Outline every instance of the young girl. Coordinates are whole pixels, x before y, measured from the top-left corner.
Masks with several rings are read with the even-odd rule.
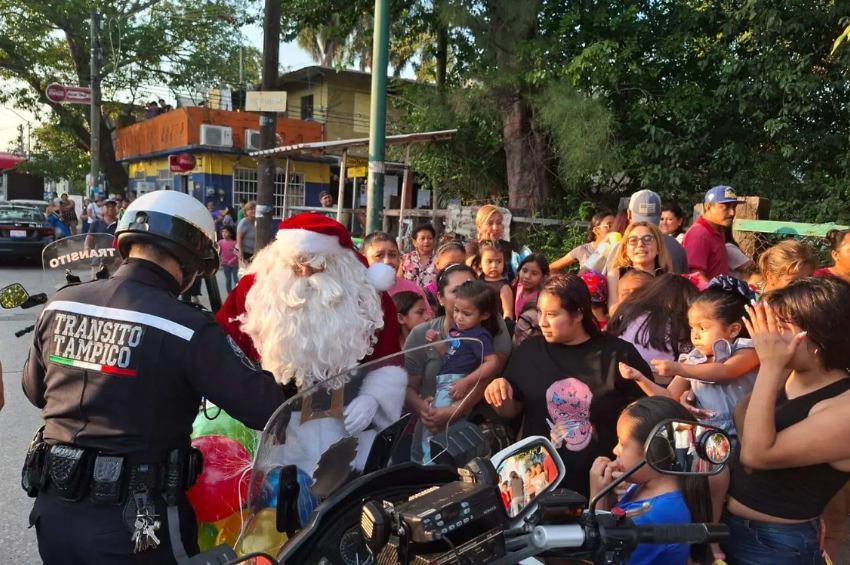
[[[710,282],[708,288],[693,301],[688,312],[688,319],[691,330],[691,342],[695,348],[688,354],[680,356],[680,361],[652,360],[653,371],[664,377],[674,377],[666,389],[654,383],[639,372],[624,364],[619,367],[623,377],[635,381],[650,396],[664,396],[678,401],[689,388],[694,395],[696,405],[710,415],[701,422],[719,427],[730,433],[734,446],[738,435],[733,419],[736,404],[753,390],[759,364],[759,359],[743,321],[747,314],[746,308],[756,296],[746,283],[722,274]],[[710,482],[715,521],[719,520],[729,483],[728,471],[711,478]],[[715,558],[724,559],[723,555],[715,545]]]
[[[453,401],[461,400],[473,390],[481,377],[480,369],[483,360],[494,359],[493,338],[499,333],[497,304],[498,300],[494,292],[483,281],[468,281],[455,289],[454,325],[449,332],[449,338],[468,338],[456,339],[446,348],[445,344],[435,346],[443,358],[436,384],[436,392],[431,407],[438,408],[451,405]],[[421,437],[423,463],[429,464],[432,459],[429,442],[432,435],[428,430],[422,428],[421,436],[415,433],[415,437]],[[430,344],[440,339],[440,334],[435,329],[426,333],[426,339]]]
[[[615,217],[613,213],[609,211],[601,211],[592,217],[585,243],[571,250],[568,254],[554,262],[551,266],[552,272],[557,272],[577,262],[580,268],[583,268],[588,258],[592,256],[606,240],[607,236],[612,230]]]
[[[432,318],[427,307],[427,302],[419,293],[407,291],[392,294],[392,298],[396,307],[400,330],[400,345],[403,350],[405,342],[411,331],[418,325],[426,322]]]
[[[535,253],[526,257],[519,265],[518,271],[519,275],[516,290],[516,297],[514,313],[522,312],[524,304],[530,300],[536,300],[539,294],[539,290],[543,282],[548,275],[550,271],[548,262],[544,255],[539,253]]]
[[[236,234],[234,226],[223,226],[222,231],[223,239],[219,240],[220,256],[220,262],[224,274],[226,290],[229,295],[233,288],[238,282],[237,274],[239,265],[239,260],[235,250],[236,244]]]
[[[712,521],[707,477],[662,475],[647,465],[633,474],[629,479],[633,484],[619,502],[613,493],[599,501],[597,509],[608,510],[615,506],[625,511],[642,510],[632,518],[636,525],[673,524]],[[668,398],[655,397],[637,400],[625,408],[617,423],[618,444],[614,450],[617,459],[612,461],[606,457],[597,458],[590,469],[590,493],[593,497],[613,481],[614,474],[624,472],[644,458],[644,445],[655,426],[667,419],[685,420],[697,423],[688,410],[677,402]],[[628,565],[686,565],[691,558],[695,563],[706,563],[709,552],[705,545],[669,544],[640,544],[629,559]],[[648,502],[649,510],[645,511]]]
[[[398,272],[401,263],[400,252],[396,240],[388,233],[377,231],[366,236],[361,247],[361,251],[366,258],[369,266],[379,263],[387,264]],[[417,284],[402,277],[396,276],[396,284],[387,292],[392,297],[401,292],[414,292],[425,300],[425,307],[430,320],[432,313],[432,308],[423,289]]]
[[[498,241],[484,240],[479,243],[479,261],[481,272],[481,277],[491,289],[495,291],[500,300],[499,315],[510,320],[514,320],[514,299],[510,284],[504,275],[505,269],[504,250]]]
[[[445,241],[441,239],[441,244],[438,248],[436,253],[435,266],[438,273],[448,266],[454,264],[463,264],[466,258],[466,252],[463,243],[456,239],[449,239]],[[438,301],[437,282],[426,285],[425,290],[432,296],[434,301]]]

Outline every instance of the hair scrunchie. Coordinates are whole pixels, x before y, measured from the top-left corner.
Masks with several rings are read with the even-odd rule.
[[[729,292],[737,292],[743,296],[748,301],[752,301],[757,300],[758,296],[748,284],[743,281],[728,275],[719,275],[709,282],[708,288],[717,288]]]

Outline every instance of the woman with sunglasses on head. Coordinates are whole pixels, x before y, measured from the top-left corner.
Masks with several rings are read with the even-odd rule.
[[[431,402],[436,393],[437,379],[443,360],[437,348],[423,348],[406,353],[406,366],[409,377],[406,406],[405,410],[421,417],[423,425],[436,435],[445,432],[449,423],[463,418],[482,400],[484,390],[491,380],[500,373],[511,353],[511,338],[503,319],[498,317],[498,332],[493,338],[493,348],[495,355],[487,359],[479,370],[480,380],[468,398],[456,401],[451,406],[436,408],[431,407]],[[475,270],[464,264],[453,264],[442,270],[437,276],[438,297],[440,306],[436,318],[420,325],[412,330],[405,343],[404,349],[409,350],[429,344],[427,336],[430,330],[439,332],[438,340],[445,340],[454,324],[455,290],[465,282],[478,279]],[[421,460],[422,455],[414,441],[412,456],[416,460]]]
[[[612,230],[615,217],[611,212],[606,210],[598,213],[592,217],[585,243],[573,249],[566,255],[550,265],[550,271],[554,273],[566,268],[575,263],[578,263],[580,268],[583,267],[587,259],[596,252],[606,239]]]
[[[820,518],[829,502],[850,479],[850,412],[847,408],[850,397],[850,350],[847,346],[850,321],[844,313],[850,310],[850,284],[835,278],[805,278],[767,294],[757,305],[748,308],[748,317],[744,320],[761,362],[752,394],[739,402],[734,413],[740,441],[740,457],[731,464],[731,481],[723,521],[730,529],[731,538],[725,547],[728,565],[783,565],[787,563],[823,563]]]
[[[541,435],[552,438],[568,472],[561,485],[587,496],[589,492],[589,472],[596,457],[610,457],[617,442],[616,425],[620,413],[630,402],[644,396],[638,385],[617,377],[619,362],[634,363],[650,379],[651,371],[634,346],[620,339],[602,333],[594,319],[589,291],[582,279],[572,274],[553,275],[544,285],[538,299],[539,323],[543,335],[527,338],[514,352],[502,378],[496,379],[487,388],[485,398],[499,416],[508,419],[524,416],[523,431],[525,436]]]
[[[610,269],[607,274],[609,293],[609,308],[613,316],[613,310],[618,302],[617,286],[620,278],[627,270],[634,269],[656,274],[672,271],[672,261],[661,232],[657,226],[648,222],[635,222],[628,226],[623,235],[623,241],[617,250]]]

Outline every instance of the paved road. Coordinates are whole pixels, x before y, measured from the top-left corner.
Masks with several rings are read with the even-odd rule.
[[[29,514],[32,503],[20,489],[20,471],[24,455],[34,432],[39,428],[40,422],[38,411],[30,405],[22,393],[20,384],[21,370],[26,359],[31,336],[19,339],[14,338],[14,332],[34,323],[39,309],[23,311],[16,310],[0,310],[0,353],[2,357],[6,404],[0,413],[0,565],[36,565],[41,563],[38,555],[34,531],[27,528]],[[31,264],[0,264],[0,287],[18,281],[32,294],[52,291],[48,282],[44,280],[40,268]],[[846,544],[836,565],[850,565],[850,548]],[[225,293],[223,278],[218,276],[223,297]]]

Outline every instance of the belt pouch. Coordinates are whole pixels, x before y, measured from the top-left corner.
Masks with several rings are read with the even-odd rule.
[[[48,459],[50,480],[58,497],[66,501],[75,502],[81,500],[85,494],[89,477],[91,458],[84,449],[68,446],[57,445],[52,447]]]
[[[22,470],[22,479],[21,484],[27,495],[31,498],[35,498],[40,490],[44,489],[46,485],[47,469],[46,458],[47,460],[47,448],[45,444],[27,452],[24,466]]]
[[[124,467],[124,457],[99,455],[95,459],[90,492],[91,501],[97,504],[115,505],[122,504],[127,490],[125,483],[127,474]]]

